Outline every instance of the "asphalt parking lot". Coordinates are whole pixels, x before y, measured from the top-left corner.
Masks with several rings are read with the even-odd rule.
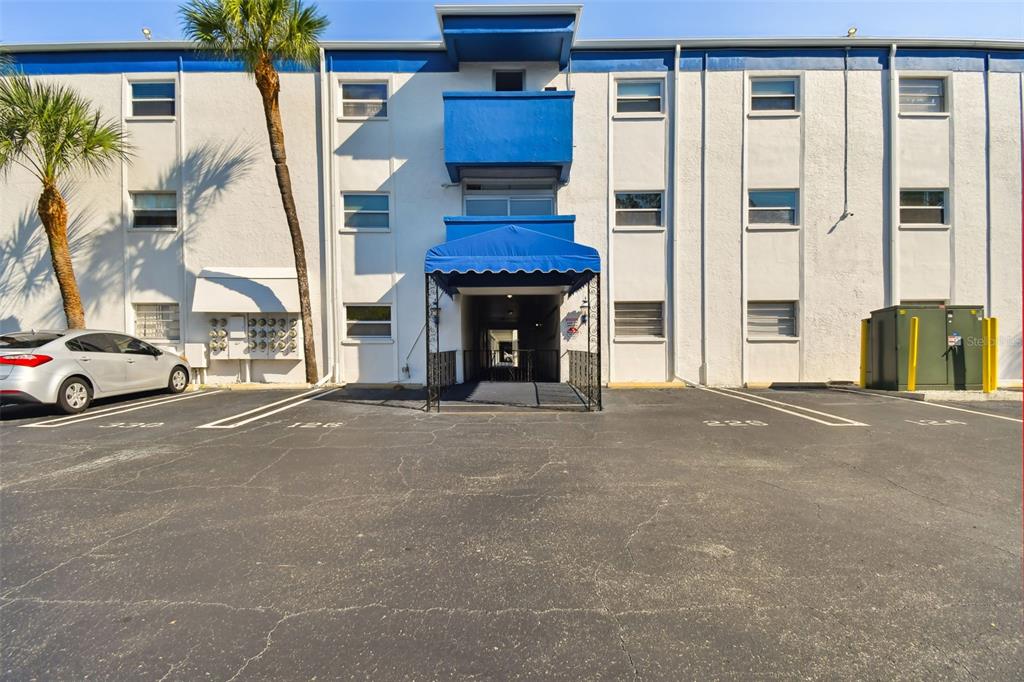
[[[0,670],[7,679],[699,679],[774,678],[1021,679],[1024,656],[1021,628],[1021,403],[930,403],[839,390],[743,391],[692,389],[605,391],[605,412],[595,414],[532,410],[422,413],[418,399],[344,391],[214,391],[109,401],[73,417],[6,407],[0,417]]]

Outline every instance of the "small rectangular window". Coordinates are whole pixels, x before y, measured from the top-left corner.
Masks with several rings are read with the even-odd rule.
[[[615,192],[615,225],[628,227],[639,226],[662,226],[662,192]]]
[[[747,302],[747,333],[750,338],[764,338],[797,337],[796,302]]]
[[[927,224],[944,225],[946,221],[946,191],[942,189],[933,190],[900,190],[900,224]]]
[[[168,82],[139,82],[131,83],[131,116],[140,117],[175,116],[175,84],[172,80]]]
[[[390,226],[389,195],[377,193],[345,193],[343,197],[344,219],[344,227],[354,229],[388,229]]]
[[[175,192],[136,192],[131,194],[133,205],[133,228],[177,228],[177,197]]]
[[[392,311],[390,305],[371,305],[353,304],[345,306],[346,318],[346,336],[352,338],[392,338]]]
[[[614,307],[615,317],[615,335],[623,337],[639,336],[664,338],[664,310],[663,301],[656,302],[616,302]]]
[[[796,225],[798,221],[798,190],[750,190],[748,194],[748,224],[783,224]]]
[[[525,71],[494,71],[494,89],[498,92],[503,92],[524,91]]]
[[[750,107],[752,111],[798,111],[797,94],[798,78],[751,78],[751,100]]]
[[[629,81],[617,81],[616,86],[616,113],[660,113],[662,109],[662,80]]]
[[[348,118],[387,118],[388,87],[386,83],[345,83],[341,85],[342,93],[342,116]]]
[[[157,304],[134,304],[135,320],[135,335],[141,339],[177,341],[180,339],[180,328],[179,305],[175,303],[161,303]]]
[[[530,197],[479,196],[465,198],[465,216],[521,216],[552,215],[554,211],[554,200],[549,197]]]
[[[946,111],[945,78],[911,78],[899,77],[899,87],[900,113],[942,113]]]

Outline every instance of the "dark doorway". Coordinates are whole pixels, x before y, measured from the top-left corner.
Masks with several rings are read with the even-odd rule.
[[[463,313],[464,381],[560,382],[559,359],[560,348],[559,327],[561,295],[557,294],[540,294],[520,295],[510,293],[502,295],[466,295],[462,307]]]

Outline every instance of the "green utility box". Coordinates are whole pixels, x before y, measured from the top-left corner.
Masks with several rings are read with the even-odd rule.
[[[924,305],[900,305],[873,311],[869,323],[868,388],[892,390],[907,390],[910,340],[910,319],[918,317],[918,352],[916,390],[961,390],[982,388],[982,320],[984,311],[982,306],[928,304]]]

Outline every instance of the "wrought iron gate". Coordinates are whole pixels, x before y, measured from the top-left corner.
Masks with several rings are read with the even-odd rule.
[[[456,351],[439,351],[440,340],[439,335],[441,289],[431,274],[425,274],[426,358],[426,411],[434,410],[439,411],[441,395],[445,389],[455,383],[456,375]]]
[[[587,317],[587,350],[568,350],[569,366],[569,384],[579,392],[584,399],[588,411],[602,410],[602,376],[600,275],[594,275],[587,283],[588,312]]]

